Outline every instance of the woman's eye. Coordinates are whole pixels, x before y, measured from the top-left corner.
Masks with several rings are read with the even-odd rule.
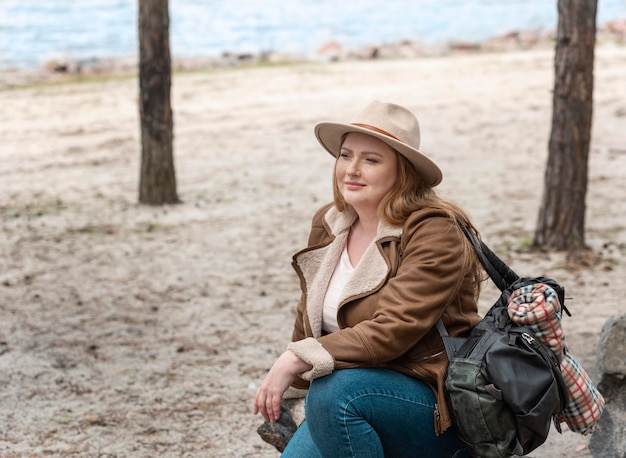
[[[341,153],[340,156],[341,158],[346,159],[350,158],[350,155],[347,153]]]

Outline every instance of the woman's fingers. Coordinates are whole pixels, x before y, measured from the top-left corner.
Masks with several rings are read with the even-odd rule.
[[[310,369],[310,365],[301,361],[296,355],[288,350],[279,357],[270,370],[262,384],[257,391],[255,399],[254,414],[260,413],[266,421],[273,423],[280,418],[280,405],[283,394],[293,382],[297,374]]]
[[[272,423],[279,420],[280,416],[280,403],[281,399],[280,398],[276,398],[276,400],[272,400],[271,402],[268,402],[268,406],[270,406],[271,412],[270,418]]]
[[[262,386],[257,392],[254,405],[254,414],[261,414],[265,421],[273,423],[279,419],[280,415],[280,404],[281,396],[270,396]]]

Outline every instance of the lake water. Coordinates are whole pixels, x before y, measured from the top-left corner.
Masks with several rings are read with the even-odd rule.
[[[335,39],[347,48],[409,39],[427,42],[439,42],[453,40],[480,40],[515,30],[555,28],[557,20],[557,0],[549,0],[252,0],[170,0],[170,44],[173,57],[217,56],[225,51],[257,54],[262,51],[278,51],[310,56],[321,44]],[[137,20],[138,0],[0,0],[0,69],[15,68],[33,68],[52,58],[132,57],[137,55]],[[597,24],[626,17],[626,0],[599,0]]]

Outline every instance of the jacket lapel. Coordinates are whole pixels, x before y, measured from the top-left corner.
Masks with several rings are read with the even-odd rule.
[[[330,231],[329,237],[330,243],[304,250],[296,254],[294,258],[302,274],[306,287],[307,314],[314,338],[320,337],[322,332],[322,316],[324,299],[329,282],[346,244],[350,228],[357,218],[356,214],[350,206],[345,212],[338,212],[335,207],[331,207],[325,215],[325,220]],[[353,275],[346,285],[340,297],[340,304],[352,297],[364,295],[378,288],[387,279],[389,268],[377,242],[383,238],[390,237],[400,237],[403,228],[389,226],[381,222],[378,227],[378,231],[375,241],[367,249],[356,267]]]

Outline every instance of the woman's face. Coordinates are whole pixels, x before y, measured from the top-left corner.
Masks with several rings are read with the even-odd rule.
[[[397,153],[387,144],[372,136],[360,133],[349,133],[345,138],[336,164],[335,171],[338,188],[346,202],[354,207],[358,211],[377,211],[379,204],[383,198],[393,187],[397,179]]]

